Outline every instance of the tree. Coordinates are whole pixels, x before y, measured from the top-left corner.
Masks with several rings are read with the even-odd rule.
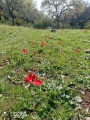
[[[27,2],[24,2],[24,7],[22,11],[23,17],[23,19],[27,22],[35,23],[34,22],[34,21],[40,19],[41,15],[42,16],[40,12],[36,9],[33,3],[33,1],[29,2],[31,1]]]
[[[14,21],[17,16],[20,16],[20,12],[22,8],[23,4],[23,0],[4,0],[4,9],[8,16],[10,16],[12,20],[12,25],[14,25]]]
[[[3,0],[0,0],[0,21],[1,19],[3,8]]]
[[[84,12],[84,16],[86,20],[90,20],[90,4],[88,4],[86,3]]]
[[[81,0],[74,0],[73,2],[73,6],[68,12],[70,23],[71,26],[73,27],[77,25],[81,26],[82,27],[83,26],[84,28],[84,19],[85,21],[84,14],[85,6],[85,2]],[[82,20],[83,20],[83,21],[82,22]]]
[[[9,20],[12,21],[12,25],[19,23],[19,24],[23,24],[23,21],[25,24],[25,22],[29,23],[30,22],[33,24],[38,20],[42,19],[44,15],[42,12],[37,10],[35,4],[36,3],[32,1],[34,0],[0,0],[0,1],[0,22],[2,17],[1,16],[3,16],[4,20],[9,21]],[[3,7],[3,11],[2,9]]]
[[[1,5],[0,7],[0,21],[1,19],[1,13],[3,9]]]
[[[56,18],[57,22],[58,29],[60,26],[60,19],[63,13],[65,13],[69,8],[70,10],[70,8],[73,4],[73,0],[44,0],[42,3],[42,7],[43,7],[45,11],[46,9],[46,11],[50,17],[52,17]]]

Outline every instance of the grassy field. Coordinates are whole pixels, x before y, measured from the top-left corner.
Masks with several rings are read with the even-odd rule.
[[[0,120],[87,120],[90,116],[90,30],[57,30],[54,34],[49,30],[39,30],[31,28],[19,27],[13,27],[4,25],[0,25]],[[38,86],[38,84],[34,85],[33,81],[30,83],[24,80],[30,72],[33,76],[36,75],[36,79],[42,81],[42,85]]]

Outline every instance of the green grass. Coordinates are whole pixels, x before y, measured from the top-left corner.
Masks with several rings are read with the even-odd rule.
[[[28,120],[78,120],[83,119],[90,116],[90,105],[89,107],[90,101],[90,52],[86,54],[86,50],[90,50],[90,30],[59,30],[55,33],[51,33],[49,29],[47,30],[41,30],[22,27],[13,27],[4,25],[0,25],[0,119],[10,119],[15,120],[13,119]],[[25,83],[24,80],[25,76],[30,72],[36,74],[37,78],[43,82],[43,85],[40,87],[30,84],[28,87],[28,83]],[[78,103],[76,99],[74,99],[79,95],[83,102]],[[28,54],[22,54],[22,50],[24,47],[28,52]],[[46,44],[46,46],[42,46],[41,43],[43,40]],[[80,50],[79,52],[75,52],[76,49]],[[88,112],[84,110],[89,108]],[[45,38],[41,38],[42,35]],[[33,53],[36,52],[36,55]],[[57,43],[60,42],[60,44]]]

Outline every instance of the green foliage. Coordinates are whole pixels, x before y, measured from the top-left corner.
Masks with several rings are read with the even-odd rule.
[[[18,18],[15,20],[15,24],[19,26],[24,24],[26,22],[21,19]]]
[[[36,21],[34,25],[35,29],[36,28],[42,29],[40,28],[44,29],[49,27],[53,27],[53,23],[52,20],[44,19],[45,20]]]
[[[19,25],[26,26],[26,23],[28,27],[28,23],[31,24],[35,22],[36,20],[41,19],[43,18],[43,14],[42,16],[41,12],[38,11],[34,4],[33,0],[26,0],[28,1],[22,0],[12,0],[14,1],[8,0],[0,0],[0,23],[8,24],[7,23],[10,25],[16,25],[21,26]]]
[[[60,24],[60,28],[65,29],[70,29],[71,27],[69,23],[64,22]]]
[[[90,29],[90,22],[87,22],[85,27],[86,29]]]
[[[2,19],[1,18],[0,23],[4,24],[3,23],[5,24],[6,22],[3,16]]]

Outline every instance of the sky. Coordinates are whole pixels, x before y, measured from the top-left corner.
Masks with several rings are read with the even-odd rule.
[[[44,0],[38,0],[36,1],[38,10],[40,10],[41,4],[41,2]]]
[[[38,0],[36,1],[38,10],[40,10],[41,2],[44,0]],[[89,2],[90,4],[90,0],[84,0],[85,2]]]

